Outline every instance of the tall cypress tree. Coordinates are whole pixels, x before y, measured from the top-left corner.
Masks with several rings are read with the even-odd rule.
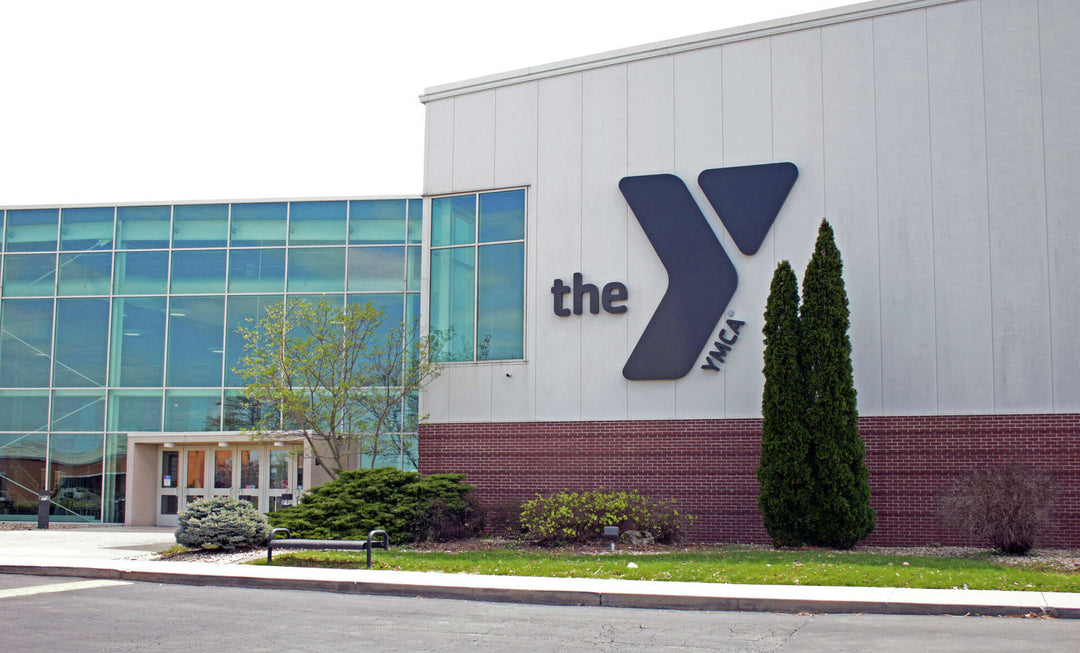
[[[804,422],[810,437],[809,458],[814,487],[813,499],[808,512],[808,542],[817,545],[849,549],[872,532],[875,524],[875,513],[869,502],[870,496],[867,470],[864,462],[865,450],[858,428],[858,417],[852,367],[848,302],[842,275],[842,260],[830,225],[824,220],[820,227],[815,249],[805,274],[800,320],[802,329],[800,356],[809,401]]]
[[[760,463],[757,472],[760,489],[758,501],[765,528],[775,546],[802,546],[808,536],[806,519],[811,502],[811,474],[809,465],[807,432],[804,423],[807,401],[804,377],[798,360],[800,335],[798,286],[796,275],[786,259],[779,264],[773,276],[764,317],[764,369],[765,382],[762,403],[763,422]]]

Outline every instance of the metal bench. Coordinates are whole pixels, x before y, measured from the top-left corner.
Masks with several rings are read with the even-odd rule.
[[[370,531],[366,540],[332,540],[290,539],[291,534],[288,528],[275,528],[270,533],[267,545],[267,564],[272,563],[273,549],[334,550],[367,550],[367,568],[371,569],[372,557],[371,548],[380,548],[388,550],[390,546],[389,537],[385,530],[374,530]],[[286,539],[275,539],[275,535],[284,533]],[[377,540],[375,536],[381,536],[381,540]]]

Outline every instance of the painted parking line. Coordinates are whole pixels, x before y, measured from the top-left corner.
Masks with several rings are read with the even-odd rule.
[[[82,581],[15,588],[0,590],[0,599],[35,595],[40,594],[106,587],[132,584],[132,582],[112,580],[88,580]]]

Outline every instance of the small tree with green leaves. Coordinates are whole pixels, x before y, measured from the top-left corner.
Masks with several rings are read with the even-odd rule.
[[[806,542],[807,528],[806,519],[812,500],[812,477],[808,458],[809,444],[805,423],[807,400],[805,381],[799,361],[800,324],[798,282],[791,265],[785,260],[778,265],[773,277],[764,317],[764,372],[765,380],[762,404],[763,421],[760,464],[756,471],[760,489],[758,501],[765,528],[775,546],[801,546]]]
[[[258,423],[247,431],[256,439],[272,439],[283,432],[301,433],[314,452],[317,460],[333,479],[350,466],[350,459],[358,454],[370,457],[371,467],[388,445],[408,447],[401,433],[410,429],[402,423],[402,403],[439,375],[440,367],[430,360],[428,343],[413,326],[384,327],[385,315],[371,304],[342,306],[324,299],[316,303],[290,302],[288,308],[281,304],[270,306],[261,321],[239,329],[245,341],[244,354],[235,370],[248,383],[242,394],[248,404],[270,408],[242,413]]]
[[[831,226],[824,220],[820,227],[815,249],[804,276],[803,299],[800,313],[801,333],[799,357],[806,384],[808,403],[804,422],[810,438],[809,457],[813,484],[812,501],[808,510],[808,543],[844,549],[850,548],[870,534],[875,526],[875,513],[870,504],[868,473],[864,463],[865,451],[858,427],[858,418],[849,335],[849,308],[842,272],[843,265]]]

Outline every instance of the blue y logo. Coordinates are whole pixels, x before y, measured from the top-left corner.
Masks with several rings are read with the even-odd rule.
[[[623,369],[624,377],[631,380],[674,380],[687,374],[721,318],[737,287],[738,279],[735,267],[682,180],[671,174],[630,176],[620,180],[619,188],[668,273],[669,283],[666,292]],[[700,172],[698,183],[742,254],[753,255],[758,251],[797,178],[798,170],[792,162],[710,169]]]

